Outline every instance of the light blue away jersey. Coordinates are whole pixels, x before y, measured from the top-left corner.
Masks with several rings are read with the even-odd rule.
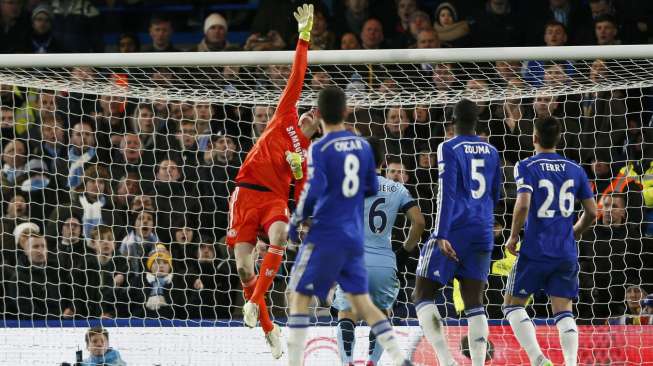
[[[402,184],[380,176],[378,178],[378,190],[376,196],[366,198],[365,203],[364,215],[365,237],[365,262],[367,267],[373,267],[396,268],[396,260],[391,243],[392,228],[398,213],[406,211],[417,204],[409,192]]]
[[[364,240],[363,211],[365,198],[376,195],[378,186],[373,153],[366,140],[348,131],[330,132],[310,146],[308,157],[308,180],[301,194],[293,219],[299,222],[311,217],[312,223],[306,240],[335,246],[358,245],[362,248]]]
[[[500,198],[502,179],[499,154],[495,148],[475,135],[457,136],[440,144],[437,151],[439,178],[438,182],[437,211],[435,229],[430,238],[439,239],[448,239],[449,232],[463,229],[469,231],[470,237],[480,242],[487,242],[489,251],[493,242],[492,230],[494,222],[493,211]]]
[[[578,164],[555,153],[541,153],[519,162],[515,165],[514,172],[518,193],[526,192],[531,193],[530,208],[525,227],[525,234],[520,250],[520,254],[532,259],[553,258],[578,258],[577,248],[573,233],[574,216],[574,203],[576,199],[582,200],[593,197],[586,173]]]

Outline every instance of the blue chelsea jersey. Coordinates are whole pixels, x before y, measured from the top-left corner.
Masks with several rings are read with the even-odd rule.
[[[586,173],[578,164],[555,153],[541,153],[521,161],[515,165],[514,172],[518,193],[525,192],[531,193],[530,207],[525,228],[525,234],[520,250],[520,255],[524,255],[530,258],[576,258],[578,254],[573,232],[574,216],[574,203],[576,199],[582,200],[593,197]]]
[[[435,229],[431,237],[437,239],[447,239],[450,232],[462,229],[468,230],[471,241],[486,243],[491,247],[492,239],[492,230],[494,222],[493,211],[500,198],[502,179],[499,154],[495,148],[475,135],[461,135],[439,144],[437,152],[439,175],[438,183],[437,210]]]
[[[326,134],[323,138],[311,145],[308,154],[308,180],[301,195],[295,214],[294,220],[301,221],[311,217],[312,221],[307,240],[321,236],[316,242],[329,242],[335,245],[348,245],[352,243],[362,246],[364,236],[363,213],[365,197],[376,196],[378,186],[373,153],[366,140],[348,131],[339,131]]]

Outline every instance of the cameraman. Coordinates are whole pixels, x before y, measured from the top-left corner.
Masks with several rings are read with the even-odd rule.
[[[90,357],[85,360],[81,363],[81,366],[127,366],[126,362],[122,360],[118,351],[111,348],[109,348],[109,338],[108,331],[100,326],[89,328],[85,336],[85,340]]]

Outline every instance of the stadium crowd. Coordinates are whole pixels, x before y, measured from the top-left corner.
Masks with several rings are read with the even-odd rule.
[[[182,319],[231,319],[239,316],[243,298],[232,257],[224,243],[228,222],[228,201],[240,163],[275,111],[271,105],[202,103],[179,100],[148,100],[1,85],[0,94],[2,223],[0,229],[0,311],[5,319],[96,317],[156,317]],[[515,193],[512,166],[532,153],[533,119],[552,115],[560,119],[565,131],[558,151],[584,165],[591,177],[601,212],[595,228],[580,239],[581,292],[577,307],[579,322],[613,320],[628,323],[649,309],[640,302],[653,290],[653,94],[649,89],[632,89],[482,102],[479,133],[502,152],[506,185],[501,207],[497,209],[492,271],[487,296],[489,318],[503,319],[500,308],[506,277],[514,259],[502,251]],[[646,0],[574,0],[445,2],[420,2],[413,0],[335,0],[317,4],[312,49],[438,48],[442,47],[604,45],[648,43],[653,25],[653,3]],[[93,24],[110,13],[98,9],[117,5],[112,1],[65,0],[41,1],[0,0],[0,52],[9,53],[97,52],[116,49],[121,52],[268,50],[292,49],[296,41],[290,18],[294,1],[260,0],[243,45],[230,41],[229,30],[232,20],[242,22],[242,13],[208,14],[201,25],[203,37],[197,44],[177,45],[172,42],[176,18],[155,13],[144,28],[126,28],[116,44],[105,45],[102,28]],[[350,128],[363,135],[380,137],[386,148],[385,176],[408,186],[427,218],[427,232],[435,215],[437,184],[436,145],[452,136],[451,105],[434,103],[352,109],[347,118]],[[570,62],[498,62],[482,66],[495,74],[491,81],[506,86],[546,86],[583,77],[595,82],[610,72],[610,62],[595,59],[585,70]],[[365,67],[348,70],[312,69],[306,84],[315,91],[336,81],[344,87],[389,94],[403,82],[394,73]],[[413,65],[414,75],[436,90],[478,90],[488,87],[489,78],[466,74],[457,64]],[[250,73],[244,68],[222,67],[223,87],[283,89],[289,68],[271,65],[253,82],[244,81]],[[410,316],[409,292],[414,280],[416,253],[398,257],[403,290],[395,309],[397,314]],[[283,317],[285,282],[294,257],[291,250],[272,294],[273,313]],[[70,78],[89,80],[106,76],[107,71],[78,67],[70,70]],[[547,306],[535,297],[535,315],[548,316]],[[447,296],[448,316],[455,316],[453,290]],[[400,217],[394,237],[401,243],[404,225]],[[138,33],[147,30],[151,40],[142,46]],[[174,77],[153,69],[152,79]]]

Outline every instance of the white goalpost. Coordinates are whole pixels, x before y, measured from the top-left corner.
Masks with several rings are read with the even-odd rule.
[[[130,365],[264,364],[283,365],[286,359],[273,360],[261,332],[242,327],[242,292],[232,256],[224,243],[229,198],[239,166],[270,118],[288,77],[293,51],[266,52],[3,55],[0,59],[0,120],[2,148],[2,231],[0,255],[0,365],[75,362],[75,352],[81,348],[86,358],[85,331],[101,324],[109,330],[111,344]],[[478,133],[501,151],[505,185],[496,216],[492,270],[485,298],[490,325],[493,365],[522,365],[528,361],[501,315],[502,290],[514,259],[501,250],[510,222],[516,192],[512,166],[532,153],[533,120],[553,114],[564,127],[559,153],[580,163],[589,173],[602,210],[596,226],[579,240],[580,294],[573,309],[581,330],[579,364],[653,364],[653,300],[647,309],[646,295],[653,287],[653,45],[606,46],[332,51],[309,51],[308,68],[299,107],[302,112],[313,107],[320,88],[334,84],[346,90],[350,109],[346,120],[348,128],[364,136],[377,136],[385,144],[386,168],[392,168],[417,201],[431,231],[436,212],[437,174],[436,147],[452,135],[451,106],[464,97],[478,102],[481,111]],[[410,296],[415,283],[416,256],[398,271],[402,288],[392,316],[403,348],[418,365],[438,365],[434,354],[417,324]],[[315,306],[306,357],[306,365],[338,365],[334,312]],[[439,298],[440,312],[447,317],[449,345],[460,365],[470,363],[460,348],[467,331],[455,283]],[[562,357],[550,309],[541,296],[535,296],[529,310],[536,320],[540,345],[556,364]],[[296,252],[290,249],[268,298],[274,322],[286,324],[285,290]],[[164,294],[148,288],[147,271],[154,257],[171,261],[170,291]],[[367,327],[357,327],[356,359],[364,362],[367,350]],[[405,219],[399,216],[393,232],[393,246],[401,245],[408,229]],[[45,250],[32,249],[26,233],[44,235]]]

